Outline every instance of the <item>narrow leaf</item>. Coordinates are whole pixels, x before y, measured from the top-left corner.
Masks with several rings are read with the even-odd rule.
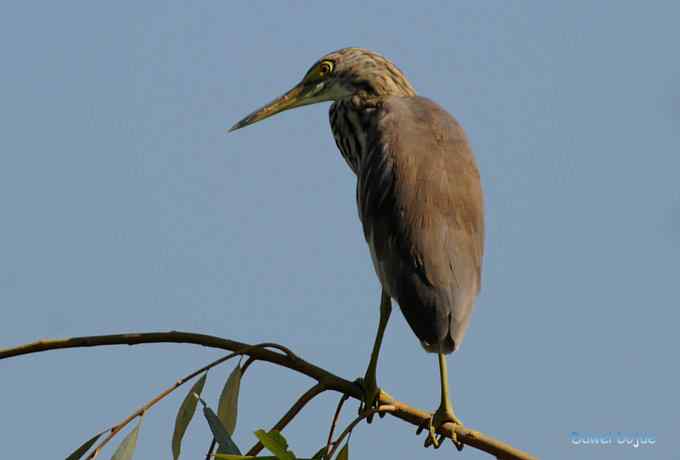
[[[112,457],[111,460],[131,460],[136,446],[138,435],[139,430],[141,425],[142,420],[140,417],[140,420],[136,427],[127,435],[119,445]]]
[[[236,424],[238,408],[238,401],[242,371],[241,366],[236,366],[229,376],[223,388],[219,401],[217,414],[224,427],[229,435],[233,435]]]
[[[66,458],[66,460],[79,460],[92,446],[101,436],[104,432],[100,432],[85,442]]]
[[[257,430],[255,434],[262,444],[270,451],[276,455],[279,460],[295,460],[296,458],[292,452],[288,450],[288,444],[284,436],[279,431],[273,430],[269,432],[265,432],[264,430]]]
[[[174,431],[172,439],[172,450],[174,460],[178,459],[180,455],[182,439],[190,422],[194,415],[198,401],[196,395],[200,396],[206,381],[207,374],[205,372],[200,379],[196,381],[182,402],[178,411],[175,422]]]
[[[327,446],[325,445],[320,449],[312,456],[312,460],[319,460],[323,459],[326,454],[327,450]]]
[[[336,460],[348,460],[348,453],[349,455],[348,449],[349,443],[345,443],[345,444],[341,450],[336,458]]]
[[[214,437],[219,446],[218,451],[219,454],[224,454],[241,455],[241,452],[228,433],[219,418],[210,407],[204,406],[203,411]]]

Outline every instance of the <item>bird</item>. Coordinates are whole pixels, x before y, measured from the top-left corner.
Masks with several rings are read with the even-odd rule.
[[[484,245],[484,202],[479,170],[466,134],[456,119],[437,103],[417,94],[413,86],[398,67],[382,55],[366,49],[350,47],[328,53],[315,62],[297,85],[279,97],[237,122],[229,131],[234,131],[290,109],[323,102],[331,102],[329,117],[332,134],[339,151],[356,178],[356,199],[359,217],[375,271],[382,288],[378,329],[366,373],[359,381],[364,395],[363,408],[377,408],[381,390],[377,384],[376,373],[380,349],[394,300],[424,349],[437,355],[440,381],[440,405],[428,420],[425,446],[439,447],[443,438],[437,433],[445,423],[463,426],[450,401],[446,355],[459,349],[466,333],[480,288]],[[462,443],[454,436],[452,440],[459,450]]]

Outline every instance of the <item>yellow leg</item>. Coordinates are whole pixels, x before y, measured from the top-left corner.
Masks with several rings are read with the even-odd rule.
[[[441,444],[441,437],[437,437],[437,429],[446,423],[451,422],[462,426],[462,422],[456,416],[451,402],[449,397],[448,376],[446,357],[444,353],[439,353],[438,358],[440,375],[441,395],[441,401],[439,407],[430,420],[429,427],[429,434],[425,443],[426,448],[431,444],[437,449]],[[453,442],[460,451],[463,446],[454,437]]]
[[[383,289],[381,296],[380,313],[380,317],[377,334],[374,343],[368,367],[364,377],[361,382],[364,392],[364,401],[363,407],[359,410],[376,407],[380,390],[377,385],[376,374],[377,365],[381,346],[385,330],[391,313],[391,300],[389,296]]]

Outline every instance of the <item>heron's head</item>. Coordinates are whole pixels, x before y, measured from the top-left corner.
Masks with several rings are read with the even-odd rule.
[[[284,94],[270,103],[252,113],[234,125],[229,131],[233,131],[262,120],[283,111],[302,106],[327,101],[337,101],[362,93],[368,96],[410,96],[415,95],[415,91],[403,74],[394,64],[379,54],[360,48],[345,48],[326,55],[316,62],[307,72],[300,83]]]

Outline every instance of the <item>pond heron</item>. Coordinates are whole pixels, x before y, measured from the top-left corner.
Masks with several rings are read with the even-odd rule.
[[[300,83],[278,98],[239,121],[230,131],[255,123],[285,110],[331,100],[330,123],[334,139],[343,157],[357,178],[356,200],[360,219],[376,273],[382,286],[379,325],[367,371],[360,381],[364,394],[364,407],[376,407],[381,393],[376,381],[376,370],[381,343],[391,310],[391,299],[396,301],[411,328],[426,351],[437,354],[440,374],[441,403],[429,422],[426,444],[438,447],[442,441],[436,432],[444,423],[462,424],[455,414],[449,396],[446,355],[459,348],[466,332],[480,287],[484,239],[484,214],[480,175],[463,129],[449,113],[433,101],[417,95],[412,85],[394,64],[377,53],[362,48],[344,48],[324,56],[311,67]],[[455,439],[454,443],[459,449],[463,445]]]

